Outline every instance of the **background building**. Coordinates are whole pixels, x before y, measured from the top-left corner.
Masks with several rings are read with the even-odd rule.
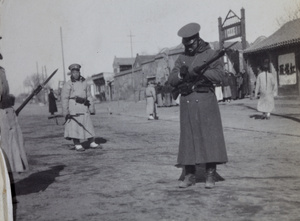
[[[267,59],[270,61],[269,68],[272,73],[277,80],[278,88],[278,96],[299,96],[300,86],[299,80],[300,58],[300,19],[296,19],[286,23],[278,30],[270,36],[257,43],[251,46],[244,51],[244,55],[247,65],[249,71],[257,76],[257,67],[262,65],[265,59]]]

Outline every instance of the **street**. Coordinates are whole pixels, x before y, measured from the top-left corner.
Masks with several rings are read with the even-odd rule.
[[[204,188],[204,182],[199,182],[194,186],[184,189],[178,189],[178,180],[182,169],[175,167],[177,156],[179,137],[179,106],[158,108],[159,120],[149,121],[146,116],[145,101],[131,102],[120,101],[100,103],[96,105],[97,114],[92,117],[97,136],[96,141],[102,143],[103,149],[87,149],[82,153],[71,149],[71,142],[63,138],[63,118],[53,119],[49,119],[48,107],[32,104],[25,107],[19,116],[19,122],[23,132],[30,170],[24,173],[14,174],[15,186],[18,203],[14,205],[14,214],[17,221],[37,220],[42,221],[112,221],[116,220],[135,221],[176,221],[253,220],[300,220],[300,174],[299,170],[300,164],[300,101],[277,99],[275,103],[276,109],[269,120],[254,119],[260,114],[256,111],[257,100],[247,98],[229,103],[219,103],[220,107],[229,162],[218,166],[217,171],[225,180],[216,183],[216,188],[209,190]],[[84,141],[84,147],[89,145]]]

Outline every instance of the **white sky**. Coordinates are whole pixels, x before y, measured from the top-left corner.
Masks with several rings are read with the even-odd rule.
[[[200,35],[206,41],[218,41],[218,17],[222,17],[223,21],[230,9],[239,16],[241,8],[245,9],[247,41],[251,43],[260,35],[269,36],[279,28],[278,20],[287,16],[300,0],[0,0],[1,6],[0,34],[3,38],[0,42],[2,54],[4,58],[0,63],[6,70],[11,92],[16,95],[23,92],[27,92],[23,85],[24,78],[37,72],[37,65],[41,73],[44,65],[49,76],[56,68],[60,69],[49,83],[56,90],[59,80],[63,80],[63,68],[60,31],[62,26],[65,64],[66,74],[69,64],[78,63],[82,65],[82,73],[84,77],[103,72],[113,72],[112,64],[115,56],[120,57],[131,57],[130,30],[133,36],[133,57],[136,53],[153,55],[158,53],[163,48],[177,46],[181,40],[177,35],[178,29],[189,22],[198,22],[201,26]]]

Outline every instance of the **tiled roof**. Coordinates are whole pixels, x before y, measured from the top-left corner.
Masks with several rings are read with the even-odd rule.
[[[284,46],[293,44],[297,44],[300,43],[300,19],[295,19],[295,20],[288,22],[285,24],[278,30],[270,36],[262,41],[255,44],[245,50],[244,53],[253,53]]]
[[[138,55],[139,61],[141,63],[151,60],[153,60],[155,57],[155,55]]]
[[[233,45],[230,49],[231,50],[242,50],[242,44],[241,42],[237,42],[237,43]],[[214,41],[216,42],[210,42],[210,45],[212,45],[212,47],[214,50],[218,50],[220,49],[219,45],[219,41]],[[224,47],[226,48],[228,47],[236,41],[227,41],[229,42],[224,42]],[[246,43],[247,47],[249,47],[249,43],[247,41]]]
[[[115,57],[114,60],[113,65],[132,65],[134,63],[135,59],[136,58],[119,58]]]

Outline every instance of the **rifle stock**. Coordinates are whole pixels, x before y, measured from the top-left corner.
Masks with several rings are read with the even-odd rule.
[[[54,75],[57,71],[59,69],[56,69],[47,79],[32,92],[26,99],[17,109],[15,112],[17,116],[18,116],[20,112],[27,104],[33,97],[34,96],[38,94],[47,83]]]

